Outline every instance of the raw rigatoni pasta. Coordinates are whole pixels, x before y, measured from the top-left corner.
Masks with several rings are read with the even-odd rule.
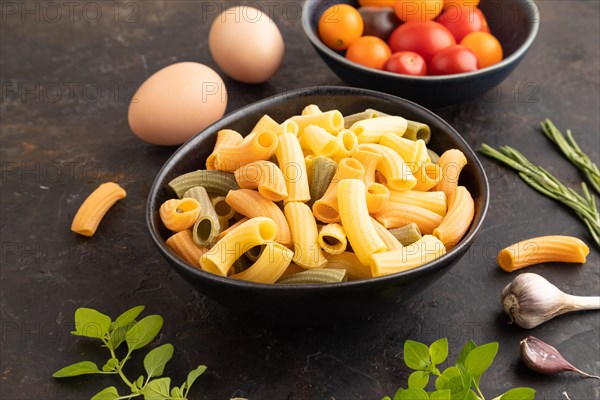
[[[368,184],[375,182],[375,174],[378,165],[380,161],[383,157],[380,152],[375,149],[371,148],[364,144],[357,146],[351,157],[361,163],[365,171],[363,180],[368,188]]]
[[[220,240],[208,251],[201,256],[200,263],[202,269],[215,274],[223,276],[227,276],[230,269],[234,262],[252,247],[261,245],[274,240],[277,233],[277,226],[273,220],[263,217],[259,217],[250,219],[233,230],[227,235]]]
[[[293,121],[289,119],[288,119],[281,124],[274,128],[273,131],[277,136],[280,136],[286,133],[290,133],[296,136],[298,135],[299,131],[299,126]]]
[[[359,143],[379,143],[382,136],[387,133],[391,133],[401,137],[407,129],[407,120],[398,116],[381,116],[383,117],[378,117],[361,120],[353,124],[350,128],[357,135]]]
[[[300,202],[289,202],[284,207],[284,214],[291,230],[294,247],[294,252],[293,261],[301,267],[309,269],[322,267],[327,262],[318,243],[318,231],[315,218],[309,207],[305,204]]]
[[[329,254],[326,254],[327,260],[326,269],[341,269],[345,270],[349,280],[359,280],[372,278],[370,267],[362,264],[355,253],[346,251],[342,253],[333,255]]]
[[[338,283],[346,280],[346,271],[342,269],[326,269],[318,268],[286,276],[277,283],[282,284],[317,284]]]
[[[280,125],[268,115],[265,114],[263,117],[262,116],[250,132],[253,133],[269,131],[273,131]]]
[[[446,151],[441,155],[437,165],[438,165],[442,173],[442,179],[436,186],[434,190],[443,191],[449,197],[456,187],[457,187],[460,174],[463,168],[467,163],[467,159],[461,151],[456,149],[452,149]]]
[[[390,229],[389,233],[393,235],[397,240],[400,243],[404,246],[407,246],[421,239],[422,235],[416,223],[412,222],[411,223],[397,228]]]
[[[419,191],[425,192],[430,190],[436,186],[442,179],[443,177],[441,168],[437,165],[430,162],[423,162],[415,166],[410,170],[417,181],[417,183],[413,189]]]
[[[439,226],[433,231],[433,235],[442,241],[449,250],[454,247],[467,231],[474,216],[474,201],[469,191],[463,186],[458,186],[450,195],[449,200],[448,211]],[[422,233],[430,233],[423,230]]]
[[[379,117],[389,115],[382,112],[372,109],[367,109],[365,111],[349,115],[344,117],[344,128],[348,129],[355,123],[362,120]]]
[[[291,261],[293,256],[293,252],[281,244],[274,242],[268,242],[257,260],[249,267],[242,272],[232,275],[231,278],[247,281],[269,284],[275,283],[282,275],[287,268]]]
[[[407,120],[407,128],[403,136],[403,137],[407,139],[416,141],[417,140],[423,140],[426,144],[430,141],[431,137],[431,131],[430,127],[426,124],[414,121]]]
[[[221,239],[229,233],[240,225],[249,220],[249,217],[245,217],[224,229],[223,228],[217,237],[216,240],[220,240]]]
[[[206,161],[206,170],[215,170],[215,160],[217,156],[217,151],[221,145],[236,145],[242,142],[244,137],[236,131],[228,129],[218,131],[217,136],[216,143],[212,153],[208,157]]]
[[[215,240],[221,229],[219,219],[209,196],[205,189],[200,186],[189,189],[184,195],[184,198],[191,198],[197,201],[199,205],[199,213],[195,222],[192,228],[193,238],[194,242],[201,246],[208,246]]]
[[[309,190],[310,188],[310,199],[306,204],[312,207],[315,202],[323,197],[332,181],[337,171],[338,165],[336,162],[326,157],[321,156],[313,158],[309,169],[310,181]]]
[[[177,232],[190,228],[194,224],[198,217],[200,212],[200,204],[194,198],[184,198],[180,199],[169,199],[162,204],[159,210],[159,214],[162,221],[163,225],[172,231]]]
[[[390,192],[389,202],[414,205],[424,208],[443,216],[447,213],[447,201],[445,193],[441,191],[432,191],[426,192],[410,190],[402,192],[394,191]]]
[[[288,196],[284,202],[296,201],[307,202],[310,198],[310,194],[307,171],[301,147],[296,136],[290,133],[286,133],[279,136],[278,145],[275,153],[280,169],[282,172],[286,185]]]
[[[302,135],[305,128],[312,124],[320,127],[333,134],[344,128],[344,119],[341,113],[337,110],[333,110],[318,114],[309,114],[291,117],[291,119],[298,124],[300,135]]]
[[[368,265],[371,255],[386,250],[386,246],[379,236],[370,220],[366,200],[364,195],[365,191],[365,186],[362,180],[354,179],[342,179],[338,185],[338,192],[339,212],[340,218],[348,239],[354,251],[362,264]]]
[[[338,162],[343,158],[351,156],[358,144],[358,139],[354,132],[348,129],[344,129],[339,132],[336,136],[340,144],[340,148],[336,153],[332,154],[332,158]]]
[[[434,260],[446,253],[445,247],[438,239],[431,235],[425,235],[418,241],[400,250],[390,251],[377,253],[372,255],[370,264],[372,275],[375,277],[382,276],[405,271],[418,267]]]
[[[415,222],[423,234],[431,234],[442,222],[443,217],[431,211],[421,207],[407,204],[388,202],[382,211],[375,214],[375,218],[388,229],[397,228],[410,223]]]
[[[235,145],[227,144],[223,144],[215,151],[216,157],[214,160],[214,165],[217,170],[232,172],[241,167],[254,161],[261,160],[269,160],[275,153],[278,142],[277,136],[274,132],[270,131],[261,131],[252,133],[243,139],[243,141]]]
[[[384,133],[380,139],[379,144],[393,150],[402,158],[404,162],[408,164],[412,167],[427,161],[428,155],[425,142],[422,140],[413,141],[390,133]]]
[[[322,112],[318,105],[312,104],[305,106],[301,113],[301,115],[310,115],[319,114],[323,113]]]
[[[512,245],[500,251],[497,257],[498,264],[504,271],[511,272],[532,265],[547,262],[557,262],[578,263],[582,264],[586,262],[586,257],[589,253],[589,247],[581,240],[575,237],[559,235],[552,235],[527,239]]]
[[[338,138],[319,126],[314,125],[310,125],[305,127],[299,141],[301,148],[305,150],[309,150],[314,154],[329,157],[337,153],[343,148]]]
[[[322,226],[319,228],[318,241],[319,246],[328,254],[338,254],[344,252],[347,246],[347,240],[344,228],[339,224],[333,223]]]
[[[371,221],[377,233],[384,243],[386,245],[387,251],[398,250],[403,248],[403,244],[399,241],[397,239],[391,232],[391,231],[387,229],[376,220],[371,217]]]
[[[116,183],[110,182],[102,184],[86,198],[78,210],[72,222],[71,229],[74,232],[84,236],[90,237],[94,235],[100,222],[109,209],[119,200],[126,197],[126,191]]]
[[[413,189],[418,182],[411,172],[409,167],[397,153],[388,147],[376,144],[370,144],[362,146],[378,152],[382,155],[382,159],[379,161],[377,169],[385,177],[387,186],[393,190],[404,191]]]
[[[166,245],[185,261],[190,264],[200,269],[200,259],[202,255],[208,251],[208,248],[198,246],[193,240],[192,234],[190,230],[184,230],[174,234],[166,240]]]
[[[280,201],[286,199],[288,194],[283,174],[277,165],[269,161],[260,160],[248,164],[236,170],[234,174],[236,180],[241,189],[253,189],[257,188],[259,193],[268,200],[275,201]]]
[[[179,176],[170,181],[168,185],[176,194],[180,199],[186,191],[193,187],[200,186],[204,187],[208,193],[212,195],[223,196],[227,194],[230,190],[240,189],[232,173],[221,171],[201,170],[197,170]]]

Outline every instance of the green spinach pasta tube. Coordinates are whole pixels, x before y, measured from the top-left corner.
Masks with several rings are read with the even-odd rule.
[[[210,198],[205,188],[200,186],[196,186],[186,191],[183,196],[186,198],[194,198],[200,205],[200,212],[192,228],[193,238],[194,242],[200,246],[208,246],[215,240],[221,229],[218,217]]]
[[[307,203],[311,208],[314,202],[322,198],[330,184],[337,170],[337,163],[329,158],[322,156],[315,158],[312,165],[312,179],[309,186],[310,194],[310,199]]]
[[[316,284],[337,283],[346,281],[346,271],[343,269],[322,269],[318,268],[286,276],[277,283],[282,284]]]
[[[388,114],[372,109],[366,109],[365,111],[344,117],[344,128],[348,129],[355,123],[362,120],[384,116],[387,116]]]
[[[430,141],[431,137],[431,131],[429,126],[423,123],[407,120],[407,128],[405,132],[402,136],[407,139],[414,140],[419,140],[419,139],[423,140],[426,144]]]
[[[398,228],[390,229],[389,231],[403,246],[407,246],[421,239],[422,235],[416,223],[413,222]]]
[[[239,185],[237,183],[233,174],[228,172],[212,170],[199,170],[181,175],[170,181],[168,185],[169,185],[180,199],[186,191],[194,187],[199,186],[205,188],[208,193],[212,195],[225,196],[231,190],[239,189]]]

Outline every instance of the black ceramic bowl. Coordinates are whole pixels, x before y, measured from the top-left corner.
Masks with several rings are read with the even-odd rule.
[[[409,99],[427,107],[439,107],[471,100],[484,94],[499,84],[510,74],[523,58],[536,36],[539,25],[539,12],[533,0],[481,0],[479,6],[487,18],[491,31],[503,46],[504,58],[500,63],[474,72],[442,76],[408,76],[369,68],[350,61],[341,53],[328,48],[320,39],[318,33],[318,22],[321,15],[327,8],[335,4],[348,4],[358,7],[357,0],[307,0],[304,5],[302,19],[302,26],[311,43],[328,66],[343,80],[351,85],[386,92]],[[497,94],[492,93],[490,98],[495,99]]]
[[[221,304],[246,315],[256,315],[281,324],[317,324],[366,316],[380,311],[389,306],[397,307],[399,302],[421,291],[448,271],[465,253],[472,243],[483,222],[488,205],[489,187],[484,171],[474,152],[454,129],[439,117],[422,107],[409,101],[389,95],[363,89],[340,87],[321,87],[296,90],[268,98],[240,109],[226,116],[189,140],[176,151],[159,172],[149,194],[147,205],[147,223],[153,240],[160,252],[174,269],[197,290]],[[410,271],[374,279],[332,284],[297,286],[256,284],[214,275],[187,264],[164,244],[170,233],[162,224],[159,215],[159,206],[168,199],[176,197],[167,183],[176,176],[201,168],[214,147],[217,131],[228,128],[244,133],[249,132],[257,120],[266,113],[280,121],[301,113],[303,107],[312,103],[317,104],[323,109],[338,109],[345,115],[371,108],[429,124],[432,131],[432,138],[429,147],[440,153],[447,149],[454,148],[460,149],[467,157],[468,163],[461,174],[460,183],[468,188],[475,200],[475,217],[468,232],[456,247],[435,261]]]

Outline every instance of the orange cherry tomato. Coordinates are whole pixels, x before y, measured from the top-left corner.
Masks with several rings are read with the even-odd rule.
[[[411,21],[419,21],[421,22],[435,19],[442,11],[444,4],[444,0],[396,0],[394,7],[395,13],[399,19],[406,22]]]
[[[358,0],[358,3],[363,7],[388,7],[392,8],[394,5],[394,1],[396,0]]]
[[[337,4],[327,9],[321,16],[319,20],[318,29],[321,40],[329,47],[335,50],[345,50],[355,40],[362,36],[364,28],[364,24],[360,13],[352,6],[345,4]]]
[[[445,0],[444,5],[444,7],[455,6],[461,7],[462,6],[476,7],[479,4],[480,0]]]
[[[347,51],[346,56],[348,59],[362,65],[377,69],[382,69],[384,65],[391,55],[391,48],[381,39],[374,36],[364,36],[352,42]]]
[[[502,47],[498,40],[491,34],[484,32],[473,32],[464,37],[460,44],[472,51],[478,59],[480,68],[484,68],[500,62],[503,58],[503,52]]]

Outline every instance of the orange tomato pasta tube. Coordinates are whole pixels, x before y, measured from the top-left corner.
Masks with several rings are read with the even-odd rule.
[[[269,160],[275,153],[278,142],[276,134],[271,131],[260,132],[252,133],[243,139],[242,142],[235,144],[222,144],[215,150],[216,156],[214,163],[215,169],[223,171],[232,172],[241,167],[254,161],[261,160]]]
[[[408,204],[388,202],[384,209],[375,215],[375,219],[388,229],[401,227],[412,222],[416,223],[420,231],[424,234],[431,234],[442,222],[442,216],[424,208]]]
[[[233,130],[227,129],[223,129],[225,130],[220,130],[217,134],[216,144],[215,145],[212,153],[207,157],[206,164],[206,170],[215,170],[215,160],[217,156],[216,150],[222,145],[237,145],[243,141],[242,135],[237,132]]]
[[[440,157],[437,164],[440,168],[442,172],[442,180],[436,185],[434,190],[440,190],[445,192],[448,198],[458,184],[459,176],[463,168],[467,163],[467,159],[461,151],[457,149],[452,149],[444,152]]]
[[[589,247],[581,240],[575,237],[556,235],[531,238],[514,244],[500,251],[497,258],[498,265],[505,271],[510,272],[532,265],[547,262],[586,263],[586,257],[589,253]]]
[[[231,190],[226,198],[227,203],[237,212],[249,218],[261,217],[265,217],[269,218],[275,222],[277,226],[277,235],[274,240],[289,247],[292,243],[292,238],[290,228],[282,211],[275,203],[262,197],[258,192],[248,189]]]
[[[344,252],[339,254],[325,254],[328,262],[325,266],[326,269],[345,269],[349,280],[359,280],[372,278],[370,267],[362,264],[354,252]]]
[[[160,218],[165,226],[172,231],[177,232],[190,228],[196,221],[200,212],[200,204],[195,199],[189,198],[184,198],[180,199],[171,199],[164,202],[159,209]]]
[[[332,223],[340,221],[338,202],[338,183],[344,179],[364,179],[364,168],[357,160],[350,158],[345,158],[339,164],[338,169],[324,195],[318,200],[314,204],[312,208],[314,214],[317,219],[326,223]],[[360,197],[366,197],[363,192]]]
[[[286,270],[292,260],[293,252],[281,244],[274,242],[268,242],[258,259],[247,269],[239,273],[232,275],[231,278],[259,283],[272,284],[278,280]]]
[[[409,204],[427,209],[443,216],[447,213],[447,199],[445,193],[441,191],[434,191],[424,192],[411,190],[402,192],[394,191],[390,192],[389,202]]]
[[[371,222],[365,197],[365,186],[361,179],[342,179],[338,185],[338,198],[340,219],[352,248],[363,265],[369,265],[371,255],[375,253],[381,252],[387,249],[385,244],[376,232],[375,228]]]
[[[428,191],[435,187],[442,179],[443,177],[441,168],[436,164],[429,162],[423,162],[416,165],[416,170],[412,172],[417,181],[417,183],[413,189],[419,191]]]
[[[236,180],[241,189],[253,189],[257,188],[259,193],[268,200],[275,201],[280,201],[286,198],[288,194],[283,174],[277,165],[269,161],[260,160],[248,164],[236,170],[234,174]]]
[[[287,222],[291,230],[294,247],[293,261],[301,267],[309,269],[322,267],[326,260],[318,243],[318,231],[315,219],[309,207],[305,204],[301,202],[290,202],[285,205],[284,212]]]
[[[81,235],[89,237],[93,236],[97,229],[100,222],[109,209],[119,200],[126,197],[126,191],[116,183],[110,182],[102,184],[87,197],[78,210],[72,222],[71,229],[72,231]]]
[[[472,197],[468,190],[463,186],[458,186],[452,193],[449,199],[448,212],[444,217],[440,225],[433,231],[433,235],[443,242],[447,249],[451,249],[457,244],[467,231],[474,216],[474,202]],[[423,231],[423,233],[428,233]]]
[[[370,264],[372,275],[375,277],[382,276],[405,271],[415,268],[430,262],[440,257],[446,253],[446,249],[441,241],[431,235],[425,235],[416,242],[400,250],[383,252],[372,255]]]
[[[284,202],[295,201],[300,201],[305,202],[310,200],[310,195],[308,175],[304,158],[300,145],[296,136],[288,132],[278,137],[278,143],[276,151],[276,155],[279,166],[285,180],[288,196]]]
[[[210,249],[198,246],[193,240],[192,234],[190,230],[186,229],[173,235],[166,240],[166,245],[172,250],[181,258],[189,264],[194,266],[200,268],[200,257]]]

